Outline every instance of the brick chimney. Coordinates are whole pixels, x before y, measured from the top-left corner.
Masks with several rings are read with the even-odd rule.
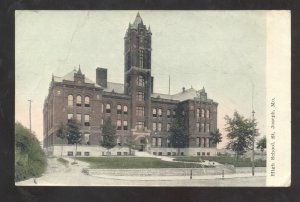
[[[96,70],[96,83],[101,86],[105,88],[107,88],[107,69],[105,68],[99,68],[99,66]]]

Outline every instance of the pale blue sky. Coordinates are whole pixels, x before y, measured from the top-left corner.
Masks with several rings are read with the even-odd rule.
[[[139,11],[144,23],[151,26],[152,36],[152,74],[155,78],[154,92],[168,93],[168,75],[171,75],[171,94],[181,91],[182,87],[200,89],[204,86],[208,93],[208,97],[219,103],[218,114],[218,126],[223,133],[225,114],[232,115],[235,109],[246,117],[251,117],[252,105],[252,82],[254,87],[253,104],[261,133],[265,133],[265,97],[266,93],[265,84],[266,36],[266,11]],[[95,68],[100,67],[108,67],[108,81],[123,83],[123,69],[124,63],[123,54],[124,36],[129,23],[134,21],[137,11],[16,11],[16,119],[28,127],[28,99],[33,99],[32,108],[32,128],[36,133],[39,139],[42,139],[42,117],[43,101],[47,94],[52,73],[57,76],[62,76],[80,65],[82,71],[86,76],[95,81]]]

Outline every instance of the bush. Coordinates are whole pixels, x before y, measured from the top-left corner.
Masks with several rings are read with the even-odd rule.
[[[34,134],[32,134],[29,130],[19,123],[16,123],[15,126],[15,181],[19,181],[27,179],[31,177],[37,177],[41,175],[45,171],[46,165],[46,160],[45,155],[37,139]]]

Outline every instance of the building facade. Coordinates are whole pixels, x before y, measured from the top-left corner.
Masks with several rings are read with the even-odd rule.
[[[150,28],[145,26],[139,14],[138,14],[133,24],[130,23],[124,38],[124,84],[108,82],[107,73],[107,69],[103,68],[96,68],[96,83],[86,77],[79,66],[78,70],[75,69],[63,77],[52,76],[52,80],[50,84],[49,91],[44,103],[44,147],[49,147],[59,144],[67,144],[56,136],[56,132],[61,123],[66,124],[71,118],[75,118],[80,125],[80,129],[82,136],[82,145],[99,145],[102,137],[101,130],[101,126],[109,116],[116,126],[119,146],[126,146],[129,138],[133,138],[140,146],[140,150],[144,150],[161,155],[167,155],[171,154],[170,130],[171,125],[176,117],[176,107],[181,106],[185,117],[186,131],[189,138],[185,153],[189,153],[187,149],[193,150],[198,155],[212,155],[216,146],[210,142],[210,132],[215,132],[217,129],[217,111],[218,103],[208,98],[204,88],[198,91],[192,88],[188,89],[183,88],[179,93],[173,95],[156,93],[153,92],[154,77],[151,76],[151,48],[152,34]]]

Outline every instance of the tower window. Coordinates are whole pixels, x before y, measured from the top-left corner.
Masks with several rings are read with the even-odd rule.
[[[145,100],[144,99],[144,93],[142,92],[137,92],[136,96],[136,100],[141,101]]]
[[[144,77],[142,75],[138,75],[137,80],[137,85],[143,87],[144,85]]]
[[[81,96],[78,95],[76,99],[76,106],[81,106]]]
[[[73,106],[73,95],[68,95],[68,106]]]
[[[117,106],[117,114],[121,114],[122,112],[122,107],[119,103]]]
[[[110,104],[106,104],[106,113],[111,113],[111,105]]]
[[[136,107],[136,116],[144,116],[144,107]]]
[[[85,98],[85,107],[90,107],[90,99],[87,95]]]
[[[144,68],[143,66],[144,60],[143,62],[144,54],[144,50],[141,50],[140,48],[139,53],[139,66],[140,68]]]

